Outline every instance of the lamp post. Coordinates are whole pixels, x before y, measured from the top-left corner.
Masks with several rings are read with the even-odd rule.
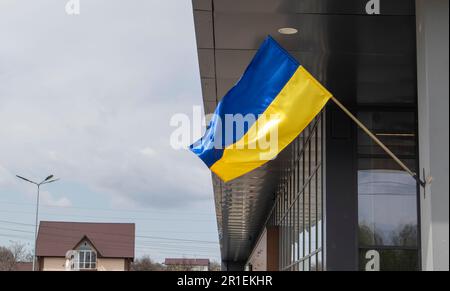
[[[36,254],[37,234],[38,228],[38,224],[39,204],[40,192],[40,188],[42,185],[52,183],[57,181],[60,179],[54,179],[54,176],[52,175],[49,176],[45,179],[42,182],[38,183],[26,178],[16,175],[16,177],[20,179],[33,184],[37,186],[37,195],[36,212],[35,223],[34,244],[33,265],[32,270],[35,271],[36,259],[37,259]]]

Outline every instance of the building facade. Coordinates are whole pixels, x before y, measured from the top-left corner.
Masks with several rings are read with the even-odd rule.
[[[214,190],[223,266],[223,270],[269,270],[304,271],[341,270],[449,270],[448,219],[449,196],[448,179],[448,0],[403,0],[393,1],[339,0],[193,0],[194,15],[205,113],[212,113],[219,101],[240,77],[264,38],[270,34],[295,57],[416,173],[420,173],[422,179],[433,177],[432,183],[423,188],[391,159],[342,112],[331,102],[325,109],[296,140],[273,161],[241,178],[226,184],[213,175]],[[295,28],[296,34],[280,34],[281,28]]]

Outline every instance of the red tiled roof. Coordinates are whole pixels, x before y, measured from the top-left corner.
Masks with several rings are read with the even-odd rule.
[[[40,257],[64,257],[68,251],[73,249],[86,237],[93,245],[97,251],[99,257],[112,258],[134,258],[135,238],[135,224],[107,223],[87,223],[65,222],[54,222],[44,221],[40,223],[37,241],[37,249],[36,254]]]
[[[165,265],[174,265],[193,266],[209,266],[210,262],[210,260],[208,259],[197,259],[179,258],[166,258],[165,261]]]

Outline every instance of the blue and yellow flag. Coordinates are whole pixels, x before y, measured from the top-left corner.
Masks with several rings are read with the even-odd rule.
[[[269,35],[262,45],[239,81],[224,97],[219,103],[203,138],[194,144],[190,148],[207,166],[225,182],[227,182],[246,174],[272,160],[302,132],[320,112],[332,96],[317,80]]]

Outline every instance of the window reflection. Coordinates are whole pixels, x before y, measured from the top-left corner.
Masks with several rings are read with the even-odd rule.
[[[418,194],[416,181],[407,173],[401,170],[397,164],[384,153],[382,149],[371,140],[364,132],[359,131],[358,140],[358,197],[360,262],[360,266],[362,270],[367,262],[364,255],[367,250],[377,250],[380,254],[380,264],[381,270],[408,269],[417,269],[418,253],[418,221],[417,200]],[[413,171],[417,170],[416,151],[416,120],[414,112],[385,112],[379,111],[373,112],[368,111],[359,113],[359,118]]]
[[[360,170],[358,174],[360,241],[361,245],[417,246],[417,217],[416,184],[414,179],[404,172],[389,170]]]
[[[322,228],[323,219],[322,186],[322,133],[323,128],[322,118],[320,115],[297,139],[287,150],[291,150],[293,161],[288,162],[283,173],[277,195],[276,204],[268,225],[280,227],[279,247],[280,251],[280,270],[307,271],[323,271]]]
[[[380,256],[380,270],[385,271],[414,271],[419,269],[419,262],[417,252],[417,250],[411,249],[384,249],[378,250]],[[361,264],[359,270],[364,271],[365,269],[365,255],[370,249],[361,248],[359,254]]]

